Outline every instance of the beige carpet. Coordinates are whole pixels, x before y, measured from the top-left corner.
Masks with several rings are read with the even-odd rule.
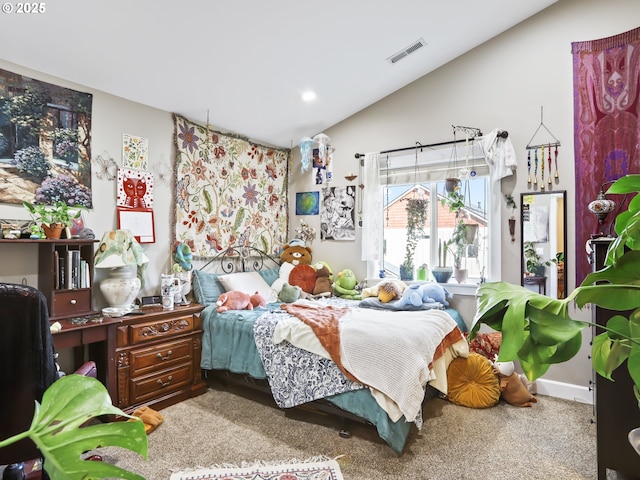
[[[112,448],[104,450],[109,460],[150,480],[169,479],[172,472],[217,464],[259,461],[274,463],[294,458],[303,459],[319,455],[337,459],[345,480],[414,479],[455,480],[475,480],[479,478],[495,480],[561,480],[592,480],[596,478],[596,445],[592,406],[543,396],[532,408],[519,408],[504,404],[482,410],[460,407],[441,399],[434,399],[426,405],[423,431],[414,430],[402,456],[397,455],[377,437],[372,427],[355,424],[351,429],[353,438],[345,439],[338,435],[339,426],[332,418],[303,411],[287,416],[266,399],[232,386],[225,390],[215,384],[206,394],[162,410],[166,421],[149,436],[149,458],[146,462],[130,452]]]

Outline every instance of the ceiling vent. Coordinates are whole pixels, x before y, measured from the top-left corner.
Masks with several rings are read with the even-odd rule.
[[[389,57],[386,59],[389,63],[394,64],[409,55],[426,45],[425,39],[421,38],[410,45],[402,50]]]

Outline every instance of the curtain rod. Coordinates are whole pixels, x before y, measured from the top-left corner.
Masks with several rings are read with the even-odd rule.
[[[381,154],[394,153],[403,151],[414,150],[417,148],[421,149],[449,145],[464,142],[466,142],[466,139],[461,139],[457,140],[454,140],[443,142],[429,144],[427,145],[423,145],[418,142],[413,146],[381,151],[378,153]],[[503,130],[498,133],[498,137],[507,139],[508,135],[508,131]],[[360,157],[364,157],[364,154],[356,153],[354,158],[359,159]],[[482,132],[479,132],[479,136],[482,137]]]

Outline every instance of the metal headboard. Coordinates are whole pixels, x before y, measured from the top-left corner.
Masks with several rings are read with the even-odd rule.
[[[230,273],[254,271],[258,271],[276,267],[280,265],[280,260],[272,256],[260,249],[250,246],[240,246],[236,247],[229,247],[224,251],[213,257],[201,257],[197,259],[205,261],[205,263],[197,269],[204,270],[211,265],[214,265],[216,270],[226,274]]]

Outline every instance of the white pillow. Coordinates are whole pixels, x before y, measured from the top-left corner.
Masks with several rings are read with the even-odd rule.
[[[279,294],[284,284],[289,282],[289,276],[294,267],[293,263],[285,262],[280,266],[279,273],[279,278],[274,281],[271,287],[277,294]]]
[[[264,297],[265,301],[269,303],[277,301],[277,294],[266,282],[259,273],[254,271],[250,272],[242,272],[218,276],[218,279],[224,287],[226,291],[240,291],[252,295],[257,292]]]

